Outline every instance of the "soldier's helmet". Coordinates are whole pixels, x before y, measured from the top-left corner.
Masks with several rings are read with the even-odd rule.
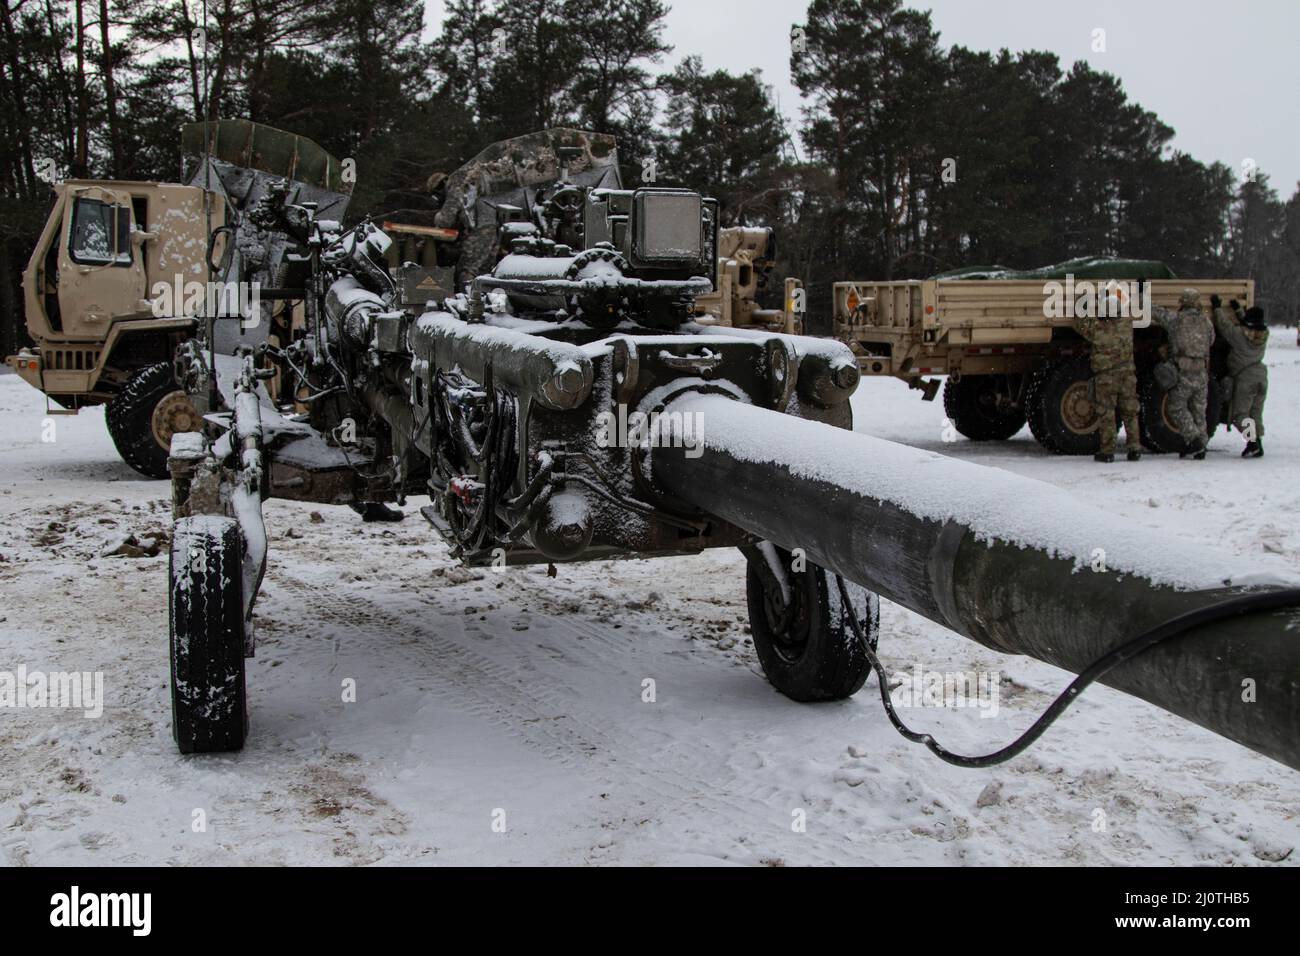
[[[1099,290],[1100,305],[1098,317],[1103,320],[1115,319],[1125,314],[1127,295],[1125,289],[1113,280],[1112,280]]]
[[[1201,304],[1199,293],[1194,289],[1188,288],[1183,290],[1180,296],[1179,301],[1180,308],[1200,308]]]
[[[1248,328],[1259,330],[1267,328],[1267,324],[1265,320],[1264,311],[1261,306],[1253,306],[1246,310],[1241,323]]]

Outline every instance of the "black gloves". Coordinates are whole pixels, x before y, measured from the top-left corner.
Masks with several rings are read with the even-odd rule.
[[[1216,310],[1222,306],[1222,299],[1216,294],[1212,294],[1209,299],[1211,307]]]

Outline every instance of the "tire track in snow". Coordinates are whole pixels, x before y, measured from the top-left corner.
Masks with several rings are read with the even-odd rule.
[[[569,612],[559,621],[538,613],[552,627],[583,636],[563,644],[560,658],[494,635],[510,658],[501,660],[465,643],[493,627],[457,618],[445,603],[435,610],[428,601],[392,593],[393,609],[378,606],[373,597],[324,586],[272,569],[267,576],[272,585],[300,598],[333,627],[363,637],[375,658],[396,657],[431,681],[466,714],[492,724],[552,762],[580,772],[632,800],[682,838],[698,831],[716,848],[697,852],[730,857],[783,855],[735,838],[771,828],[771,841],[800,863],[847,862],[854,845],[840,834],[790,833],[790,808],[809,805],[805,794],[749,778],[736,766],[736,748],[724,752],[707,733],[684,738],[673,732],[682,719],[669,714],[667,729],[645,719],[603,712],[591,704],[601,699],[585,692],[605,678],[711,666],[705,661],[672,659],[661,644],[642,639],[613,640],[608,629]],[[518,581],[505,582],[510,592],[534,591]],[[434,610],[443,620],[409,611]],[[747,732],[734,744],[747,744],[751,735]],[[656,660],[637,666],[644,655]],[[503,594],[503,605],[518,606]]]

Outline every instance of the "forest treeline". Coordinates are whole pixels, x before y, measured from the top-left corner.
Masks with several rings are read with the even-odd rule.
[[[1024,268],[1092,254],[1165,260],[1179,275],[1251,277],[1272,320],[1294,324],[1300,314],[1300,191],[1284,200],[1263,170],[1203,163],[1170,147],[1174,130],[1127,96],[1118,77],[1039,51],[980,51],[944,46],[928,15],[893,0],[813,0],[791,32],[789,72],[808,104],[794,125],[784,120],[760,71],[735,74],[711,68],[707,56],[675,59],[664,33],[668,4],[658,0],[450,0],[436,36],[424,36],[424,5],[403,0],[207,0],[65,0],[0,0],[0,354],[14,348],[22,322],[18,278],[50,205],[49,176],[174,180],[180,173],[179,125],[202,117],[243,117],[303,134],[358,165],[352,213],[379,212],[396,195],[422,192],[432,172],[451,170],[494,140],[560,124],[617,134],[627,181],[639,182],[652,164],[656,183],[687,185],[718,197],[727,223],[770,224],[779,234],[779,272],[804,279],[813,312],[826,308],[831,281],[850,277],[909,278],[976,263]]]

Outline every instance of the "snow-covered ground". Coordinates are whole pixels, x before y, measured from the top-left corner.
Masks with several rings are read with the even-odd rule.
[[[988,772],[954,769],[894,734],[881,711],[874,680],[850,703],[812,706],[790,703],[762,680],[747,632],[740,554],[560,567],[554,580],[541,568],[488,572],[460,570],[413,508],[401,525],[362,524],[349,510],[270,502],[271,567],[259,604],[259,653],[248,665],[252,734],[240,755],[183,759],[170,740],[165,558],[98,557],[106,541],[167,533],[167,484],[141,480],[116,457],[98,410],[54,419],[54,442],[46,442],[44,399],[11,374],[0,376],[0,670],[103,671],[106,703],[100,720],[65,710],[0,710],[0,861],[22,864],[405,863],[458,864],[1250,864],[1300,862],[1300,774],[1123,694],[1097,686],[1027,754]],[[1203,464],[1162,457],[1107,466],[1044,454],[1026,435],[997,446],[945,441],[941,410],[894,381],[865,381],[855,401],[859,430],[1050,482],[1132,521],[1299,573],[1300,353],[1281,332],[1271,347],[1268,458],[1243,463],[1238,436],[1220,434]],[[907,709],[903,717],[967,753],[994,749],[1023,730],[1070,675],[1025,658],[1001,657],[888,603],[883,610],[882,653],[893,670],[996,671],[1002,676],[999,717],[980,720],[975,709]],[[356,681],[356,703],[342,701],[347,678]],[[655,702],[642,701],[646,679],[654,680]]]

